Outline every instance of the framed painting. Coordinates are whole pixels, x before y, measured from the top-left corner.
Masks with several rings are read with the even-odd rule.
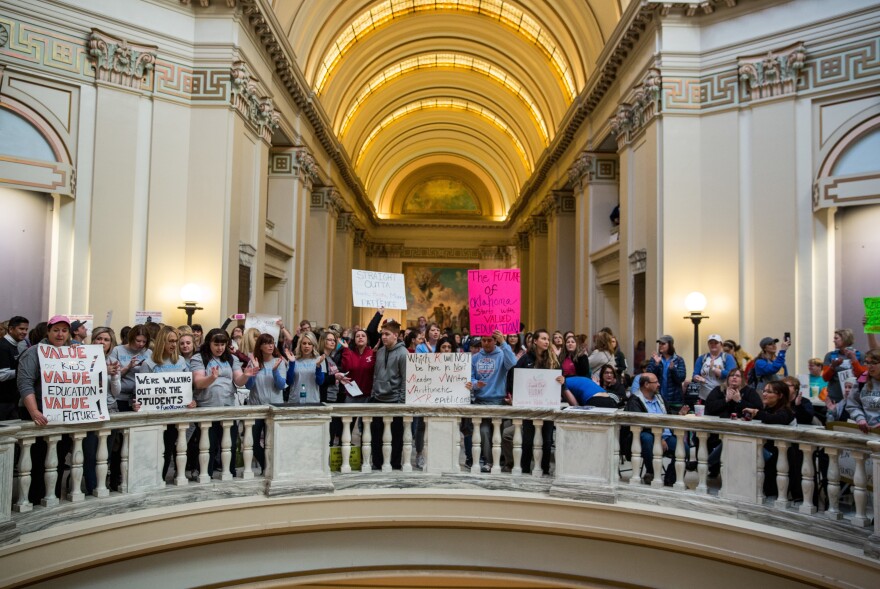
[[[406,289],[408,307],[404,315],[405,327],[414,327],[418,325],[418,317],[425,316],[429,324],[436,321],[443,331],[448,327],[459,333],[466,326],[469,330],[468,295],[468,269],[478,269],[475,264],[449,264],[404,262],[402,268]]]

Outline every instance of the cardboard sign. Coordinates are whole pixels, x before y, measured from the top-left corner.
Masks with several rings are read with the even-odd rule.
[[[471,401],[471,392],[464,386],[470,381],[471,369],[471,353],[421,353],[407,355],[406,376],[406,405],[469,405]]]
[[[470,333],[476,336],[491,335],[494,330],[499,330],[505,335],[519,333],[520,317],[520,269],[502,269],[500,270],[468,270],[468,290],[470,321]]]
[[[108,421],[109,417],[106,401],[109,390],[109,383],[103,347],[99,345],[88,345],[56,347],[46,344],[39,344],[38,353],[42,383],[42,412],[50,424],[66,423],[66,424]]]
[[[149,373],[135,374],[136,389],[135,398],[141,404],[140,412],[175,410],[185,409],[188,404],[192,402],[192,373],[186,372],[168,372],[164,373]]]
[[[874,297],[872,298],[864,298],[864,303],[866,319],[865,332],[867,334],[876,334],[880,333],[880,297]]]
[[[352,283],[353,305],[357,307],[377,308],[382,307],[389,309],[407,310],[407,305],[404,278],[404,274],[365,271],[352,269]]]
[[[157,323],[162,323],[163,318],[161,311],[135,311],[134,324],[144,324],[148,322]]]
[[[557,369],[520,369],[513,372],[513,385],[512,406],[517,407],[559,409],[561,405],[561,386],[555,379],[563,374]]]
[[[251,328],[255,328],[261,333],[271,334],[277,342],[280,334],[280,327],[277,322],[281,319],[281,316],[275,315],[253,314],[246,314],[244,330],[246,331]]]
[[[81,314],[79,315],[68,315],[68,318],[72,321],[70,322],[77,321],[83,322],[86,326],[87,330],[87,340],[90,339],[92,332],[94,328],[94,314]]]

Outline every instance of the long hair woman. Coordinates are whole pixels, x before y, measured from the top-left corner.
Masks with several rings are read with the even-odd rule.
[[[153,352],[149,349],[150,337],[147,328],[143,325],[135,325],[128,331],[126,344],[115,347],[109,356],[111,360],[120,364],[121,388],[117,401],[119,412],[133,411],[132,402],[136,384],[134,377],[137,367],[150,358]]]
[[[284,390],[287,385],[286,378],[288,367],[286,361],[281,355],[271,334],[260,334],[256,340],[253,361],[257,371],[256,375],[249,377],[246,385],[250,392],[247,405],[264,405],[282,403]],[[265,420],[259,419],[254,421],[253,432],[254,455],[263,473],[266,466],[265,449],[261,441],[262,436],[265,430]]]
[[[294,353],[287,352],[289,364],[287,381],[290,386],[290,402],[297,404],[316,404],[320,402],[320,387],[325,377],[322,367],[324,357],[318,350],[318,343],[313,332],[307,331],[301,333]]]

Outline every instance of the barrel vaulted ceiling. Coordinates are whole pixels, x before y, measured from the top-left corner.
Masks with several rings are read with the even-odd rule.
[[[557,131],[566,112],[584,86],[600,54],[630,0],[272,0],[272,6],[294,50],[299,65],[330,120],[333,129],[348,154],[380,218],[505,220],[514,201]]]

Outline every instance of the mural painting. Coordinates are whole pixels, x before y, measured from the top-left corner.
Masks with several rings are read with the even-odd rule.
[[[477,215],[481,212],[474,193],[470,187],[459,179],[447,176],[435,176],[417,184],[405,201],[403,212],[407,214],[428,214],[442,212],[460,214],[472,214]]]
[[[417,326],[420,315],[426,317],[429,322],[437,322],[441,329],[451,328],[458,333],[464,328],[469,328],[468,303],[468,269],[475,269],[476,265],[462,264],[403,263],[403,271],[407,293],[408,308],[405,314],[405,326],[410,327]]]

